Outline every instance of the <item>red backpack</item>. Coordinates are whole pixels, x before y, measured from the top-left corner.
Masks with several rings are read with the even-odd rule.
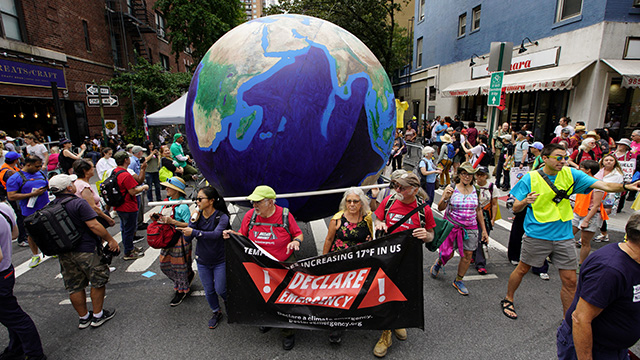
[[[159,249],[174,247],[182,235],[181,231],[176,230],[175,226],[169,224],[161,223],[156,219],[152,223],[147,226],[147,241],[150,247]],[[172,218],[175,214],[175,208],[177,205],[172,205]]]

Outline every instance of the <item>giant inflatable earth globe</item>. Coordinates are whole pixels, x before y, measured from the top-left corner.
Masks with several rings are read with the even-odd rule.
[[[372,183],[385,164],[393,141],[396,111],[392,87],[384,69],[368,48],[352,34],[329,22],[308,16],[286,14],[255,19],[232,29],[212,46],[196,69],[189,90],[186,107],[186,131],[190,149],[199,167],[210,183],[226,197],[249,195],[256,185],[264,184],[273,187],[278,194],[340,188]],[[341,194],[288,198],[284,203],[299,220],[308,221],[336,213]]]

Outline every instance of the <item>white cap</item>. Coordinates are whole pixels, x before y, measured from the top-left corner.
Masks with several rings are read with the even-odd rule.
[[[64,191],[68,187],[78,178],[77,175],[58,174],[52,177],[49,181],[49,189],[55,193]]]

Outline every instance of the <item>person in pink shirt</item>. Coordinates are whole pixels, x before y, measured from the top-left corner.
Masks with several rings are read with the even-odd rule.
[[[51,150],[51,153],[48,160],[47,167],[47,171],[50,172],[54,170],[58,167],[58,160],[60,149],[56,146],[52,146],[50,152]]]
[[[89,161],[82,159],[80,160],[76,160],[73,164],[74,173],[77,177],[74,182],[76,189],[75,195],[86,200],[90,207],[95,211],[98,216],[97,218],[98,222],[106,228],[115,225],[115,221],[108,215],[102,211],[100,204],[100,198],[97,192],[93,190],[89,182],[95,171],[94,165]]]
[[[632,141],[630,145],[631,147],[631,157],[633,158],[637,158],[637,157],[640,153],[640,130],[635,130],[632,132],[631,139]]]

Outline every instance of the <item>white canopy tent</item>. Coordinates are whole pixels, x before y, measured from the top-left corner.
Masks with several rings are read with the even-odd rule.
[[[147,116],[149,126],[160,126],[178,124],[185,125],[185,113],[186,101],[188,93],[186,93],[177,100],[160,110],[154,113]]]

